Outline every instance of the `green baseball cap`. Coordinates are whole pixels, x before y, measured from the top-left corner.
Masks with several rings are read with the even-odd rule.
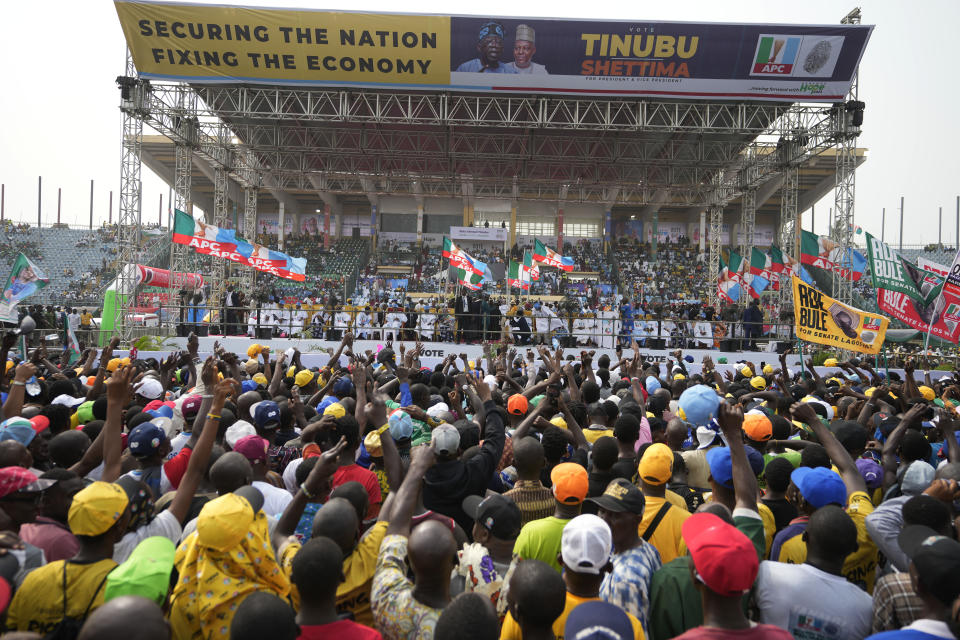
[[[539,394],[530,399],[529,404],[533,407],[537,407],[542,400],[544,399],[545,395],[543,394]]]
[[[127,560],[115,568],[107,578],[104,594],[104,603],[114,598],[127,595],[142,596],[162,606],[167,597],[176,549],[174,543],[165,537],[155,536],[144,540],[136,547]]]
[[[78,424],[83,425],[94,420],[93,407],[95,401],[86,401],[79,406],[77,410]]]

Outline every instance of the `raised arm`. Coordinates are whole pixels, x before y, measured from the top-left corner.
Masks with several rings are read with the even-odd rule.
[[[117,370],[106,384],[108,401],[106,421],[97,439],[101,441],[102,453],[104,466],[101,479],[106,482],[113,482],[120,477],[122,470],[121,458],[122,452],[121,432],[122,428],[122,414],[124,409],[130,401],[132,396],[132,381],[136,375],[136,370],[132,365]]]
[[[908,427],[919,419],[920,415],[927,407],[922,404],[916,404],[905,413],[897,426],[890,434],[884,443],[881,455],[881,460],[884,471],[883,486],[884,492],[896,482],[897,468],[898,468],[897,455],[901,441]]]
[[[866,483],[856,466],[854,460],[829,429],[822,423],[810,404],[806,403],[794,403],[791,407],[791,412],[796,419],[809,425],[826,451],[831,460],[837,468],[846,486],[848,495],[858,491],[863,492],[867,491]]]
[[[422,487],[424,475],[431,466],[437,461],[432,446],[420,446],[413,449],[411,453],[411,463],[405,478],[396,494],[389,524],[386,532],[387,536],[395,534],[406,536],[410,534],[412,519]]]
[[[742,436],[743,410],[739,405],[732,405],[722,401],[718,408],[718,422],[727,441],[730,451],[734,489],[737,509],[746,509],[757,512],[758,486],[757,480],[749,464]]]

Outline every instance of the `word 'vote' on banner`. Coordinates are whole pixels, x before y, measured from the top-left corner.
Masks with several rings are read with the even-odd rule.
[[[857,352],[872,354],[878,353],[884,341],[889,319],[883,316],[866,312],[844,304],[830,297],[795,276],[792,279],[795,307],[795,330],[799,339]]]

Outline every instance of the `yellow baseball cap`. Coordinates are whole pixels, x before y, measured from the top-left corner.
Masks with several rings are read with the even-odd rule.
[[[114,358],[109,360],[107,364],[106,368],[108,372],[114,372],[120,367],[122,362],[120,358]]]
[[[332,415],[336,418],[342,418],[345,414],[345,409],[343,405],[339,403],[332,403],[326,407],[323,412],[323,415]]]
[[[287,369],[285,378],[286,377],[293,377],[297,374],[296,366],[292,365]]]
[[[314,374],[311,370],[304,369],[296,373],[295,380],[295,384],[301,388],[306,386],[310,384],[314,379]]]
[[[74,535],[97,536],[106,532],[121,518],[129,503],[127,495],[119,485],[112,483],[96,481],[76,494],[73,498],[68,514],[68,523],[71,531]]]
[[[675,380],[683,380],[687,378],[681,373],[678,373],[673,376],[674,381]]]
[[[672,477],[673,452],[668,446],[662,443],[655,443],[647,448],[640,461],[638,471],[640,478],[649,484],[656,485],[664,484]]]
[[[926,401],[932,401],[935,399],[936,395],[933,389],[925,385],[917,387],[918,389]]]
[[[828,358],[823,361],[823,366],[830,367],[834,367],[838,366],[838,360],[835,358]]]
[[[255,514],[250,502],[245,498],[235,493],[229,493],[205,503],[197,519],[197,528],[198,542],[203,545],[219,551],[224,551],[234,548],[245,536],[254,520]]]
[[[774,368],[769,364],[765,364],[762,369],[763,374],[766,375],[772,375],[774,372]]]
[[[550,420],[550,423],[563,429],[567,429],[567,424],[564,418],[560,416],[556,416]]]
[[[766,388],[766,380],[761,376],[755,376],[750,379],[750,384],[753,388],[758,390],[762,390]]]
[[[252,376],[252,380],[259,385],[267,385],[268,381],[266,377],[263,373],[259,372]]]
[[[753,373],[752,369],[748,366],[744,366],[741,370],[740,372],[744,377],[751,378],[753,377]]]
[[[247,350],[247,354],[249,358],[254,358],[261,353],[262,347],[259,343],[255,343],[250,345]]]

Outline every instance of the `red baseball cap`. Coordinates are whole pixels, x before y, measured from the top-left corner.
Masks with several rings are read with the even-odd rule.
[[[751,588],[758,573],[759,563],[756,548],[746,535],[714,514],[706,513],[696,513],[685,520],[680,531],[690,553],[699,580],[712,591],[721,596],[730,597],[738,596]]]
[[[525,415],[528,409],[529,405],[528,399],[521,394],[515,394],[510,396],[507,403],[507,412],[514,415]]]
[[[257,461],[266,462],[269,443],[266,439],[256,435],[249,435],[241,438],[234,444],[233,451],[240,453],[252,463]]]
[[[49,419],[45,416],[41,415],[37,415],[29,420],[33,428],[36,433],[40,433],[50,427],[50,423]]]

